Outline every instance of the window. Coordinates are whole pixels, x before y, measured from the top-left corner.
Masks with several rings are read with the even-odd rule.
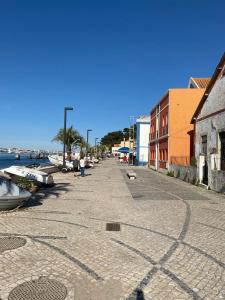
[[[207,155],[207,135],[203,135],[205,136],[202,136],[202,154]]]

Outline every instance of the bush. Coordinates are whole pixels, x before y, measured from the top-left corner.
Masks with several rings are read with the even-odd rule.
[[[191,166],[197,166],[197,161],[195,157],[192,157],[191,160]]]
[[[26,178],[22,177],[18,177],[18,180],[17,178],[16,182],[18,186],[31,192],[33,192],[37,190],[37,186],[35,182],[33,181],[31,181]]]
[[[167,174],[167,176],[172,177],[174,177],[174,172],[172,171],[168,171]]]

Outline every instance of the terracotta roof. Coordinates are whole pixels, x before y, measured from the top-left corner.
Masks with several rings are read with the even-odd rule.
[[[204,94],[201,99],[199,104],[192,118],[191,123],[193,124],[198,116],[205,102],[213,87],[216,81],[221,73],[222,70],[225,65],[225,51],[219,63],[216,68],[212,77],[210,80],[209,84],[208,84]]]
[[[196,84],[198,88],[205,88],[207,87],[209,83],[211,78],[210,77],[208,78],[193,78],[192,76],[192,79]]]

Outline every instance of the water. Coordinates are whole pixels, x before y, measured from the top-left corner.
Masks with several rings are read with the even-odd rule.
[[[20,160],[16,160],[15,158],[15,154],[1,153],[0,154],[0,169],[6,168],[11,166],[13,165],[22,166],[31,164],[36,163],[42,164],[45,163],[50,163],[48,159],[49,158],[41,159],[29,159],[29,154],[21,154],[20,156]]]

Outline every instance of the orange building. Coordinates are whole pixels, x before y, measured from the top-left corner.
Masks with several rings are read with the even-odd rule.
[[[166,93],[152,110],[150,114],[150,153],[149,166],[157,170],[162,169],[168,169],[169,164],[189,165],[192,156],[194,156],[194,128],[190,121],[202,97],[209,79],[207,78],[191,78],[189,82],[188,88],[180,89],[169,89]]]

